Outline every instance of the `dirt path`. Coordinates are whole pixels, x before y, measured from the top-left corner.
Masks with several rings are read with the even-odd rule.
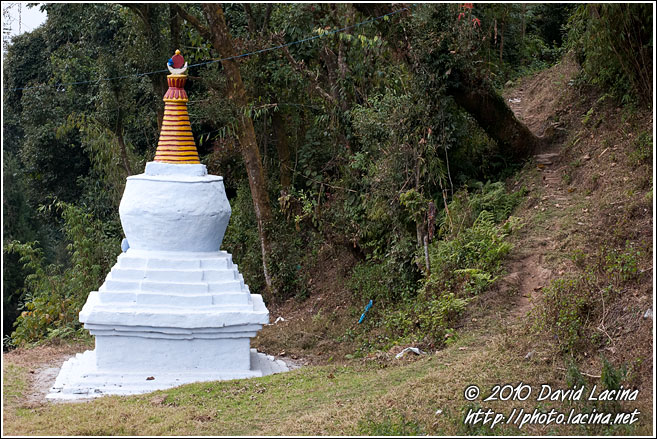
[[[562,129],[559,123],[553,121],[558,108],[562,107],[564,97],[577,69],[572,60],[564,59],[562,63],[535,76],[521,80],[515,87],[505,93],[508,104],[518,119],[527,125],[534,134],[540,137],[554,134],[555,130]],[[555,251],[554,230],[533,228],[531,234],[522,237],[522,247],[516,246],[507,265],[508,274],[504,280],[508,288],[516,289],[519,297],[510,317],[521,320],[533,307],[540,295],[543,288],[548,285],[554,274],[546,262],[548,255]],[[572,196],[563,181],[564,169],[565,165],[562,161],[561,153],[562,143],[557,141],[547,146],[545,150],[533,156],[532,160],[540,176],[540,180],[533,190],[541,196],[531,208],[540,213],[548,209],[567,209],[572,203]],[[560,227],[556,221],[554,228]]]
[[[75,343],[57,346],[52,345],[48,346],[39,346],[31,348],[19,348],[3,354],[3,360],[15,366],[27,368],[29,371],[26,388],[21,399],[21,406],[28,408],[32,408],[46,403],[45,397],[54,383],[61,367],[64,362],[72,356],[79,352],[94,348],[87,343]]]

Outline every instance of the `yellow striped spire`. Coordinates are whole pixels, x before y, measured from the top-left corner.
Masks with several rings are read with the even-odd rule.
[[[178,49],[175,54],[169,61],[167,66],[172,74],[167,76],[168,90],[164,96],[165,108],[162,126],[154,161],[159,162],[178,164],[199,164],[200,162],[192,132],[187,107],[188,98],[184,88],[187,76],[185,72],[188,67]]]

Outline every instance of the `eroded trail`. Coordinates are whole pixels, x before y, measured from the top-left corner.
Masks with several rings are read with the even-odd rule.
[[[524,231],[515,246],[506,267],[509,274],[502,280],[502,289],[510,290],[517,298],[516,306],[509,315],[515,320],[524,318],[535,304],[543,289],[556,274],[547,264],[550,254],[557,250],[558,244],[555,240],[556,230],[560,228],[558,211],[568,209],[573,203],[572,195],[563,179],[565,165],[561,154],[562,144],[559,140],[559,133],[565,129],[559,123],[554,121],[561,108],[571,80],[577,70],[574,63],[564,60],[561,64],[530,78],[526,78],[505,94],[508,104],[518,119],[527,125],[534,134],[540,137],[549,137],[555,140],[550,141],[545,150],[535,155],[531,159],[535,172],[534,185],[529,188],[530,194],[529,207],[531,216],[538,217],[556,214],[553,222],[542,227],[533,227],[528,231]],[[560,81],[546,80],[548,78],[559,77]]]

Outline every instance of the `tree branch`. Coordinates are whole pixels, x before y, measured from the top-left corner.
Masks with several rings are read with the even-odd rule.
[[[243,3],[242,5],[247,17],[248,29],[250,34],[254,34],[256,29],[254,15],[253,17],[253,12],[249,3]]]
[[[212,41],[212,34],[208,28],[204,26],[198,18],[184,10],[182,7],[174,3],[172,6],[177,11],[179,16],[180,16],[189,23],[207,40]]]
[[[265,32],[268,26],[272,10],[272,3],[268,3],[266,8],[262,26],[261,29],[262,32]]]
[[[321,87],[318,80],[304,67],[302,62],[300,63],[295,60],[290,53],[287,46],[282,48],[285,55],[292,67],[306,77],[312,84],[315,90],[325,99],[333,104],[338,104],[335,98]]]

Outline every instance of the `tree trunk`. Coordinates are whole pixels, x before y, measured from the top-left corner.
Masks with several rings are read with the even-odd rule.
[[[292,168],[290,158],[290,153],[284,119],[279,110],[272,113],[272,124],[276,139],[276,146],[279,159],[280,183],[283,190],[287,190],[291,184],[291,172]]]
[[[143,31],[148,41],[154,42],[154,47],[157,47],[161,37],[153,28],[152,21],[155,21],[156,11],[152,4],[132,4],[128,3],[123,5],[133,11],[141,20],[143,27]],[[149,75],[154,91],[157,96],[162,96],[166,93],[168,86],[165,75],[160,74]],[[160,101],[157,108],[157,115],[158,131],[161,130],[164,114],[164,104]],[[170,9],[170,21],[176,17],[172,14],[172,9]],[[176,35],[172,35],[172,38],[176,39]]]
[[[119,126],[116,133],[117,136],[117,140],[120,150],[122,162],[128,176],[133,175],[132,168],[131,170],[130,164],[127,153],[127,149],[125,143],[123,133],[123,127]]]
[[[543,140],[535,136],[524,124],[517,120],[513,112],[507,105],[504,99],[489,85],[484,83],[483,79],[472,79],[473,73],[461,70],[457,72],[458,68],[452,67],[452,75],[463,79],[456,85],[446,91],[455,99],[456,103],[473,116],[477,122],[487,133],[491,138],[497,141],[503,154],[513,160],[521,160],[539,149],[543,145]],[[355,9],[369,16],[379,16],[394,11],[394,6],[387,4],[361,4],[357,3],[353,5]],[[412,61],[406,56],[407,62],[412,66]]]
[[[524,44],[525,37],[526,31],[526,4],[522,3],[522,10],[521,15],[522,19],[521,24],[521,43]]]
[[[492,87],[480,79],[476,80],[468,77],[466,73],[460,71],[461,80],[458,85],[449,89],[448,93],[455,99],[456,103],[473,116],[477,122],[486,132],[489,136],[497,142],[503,154],[513,160],[521,160],[540,149],[543,140],[536,136],[522,123],[516,118],[513,112],[507,105],[505,101]]]
[[[500,47],[499,51],[500,67],[502,67],[503,59],[504,36],[504,24],[502,21],[500,28]]]
[[[242,111],[239,116],[237,135],[248,176],[260,239],[264,274],[268,298],[272,299],[275,294],[269,269],[270,242],[268,228],[272,218],[272,214],[265,176],[257,143],[252,119]],[[203,11],[208,22],[210,35],[213,46],[223,57],[229,57],[235,54],[233,41],[228,29],[221,6],[217,4],[203,4]],[[239,109],[245,109],[249,103],[237,61],[232,59],[222,61],[222,66],[226,75],[229,80],[228,97]]]

